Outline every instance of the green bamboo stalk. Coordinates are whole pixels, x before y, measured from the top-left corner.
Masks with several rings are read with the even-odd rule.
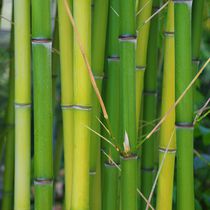
[[[121,161],[122,168],[121,175],[121,209],[124,210],[130,209],[131,210],[137,210],[137,154],[136,147],[137,143],[136,132],[136,100],[135,68],[135,46],[136,36],[135,13],[135,0],[121,0],[120,3],[120,63],[120,98],[121,112],[120,137],[124,141],[123,143],[124,151],[122,152]]]
[[[193,98],[192,89],[187,92],[187,93],[183,99],[178,105],[176,109],[176,123],[177,145],[177,209],[181,210],[190,209],[194,210],[194,191],[193,168]],[[178,1],[174,1],[175,5],[175,73],[176,77],[175,79],[176,99],[180,96],[189,84],[191,82],[193,73],[192,71],[191,40],[191,11],[192,1],[187,1],[180,0]]]
[[[144,73],[146,68],[147,58],[147,53],[149,34],[150,24],[150,20],[149,22],[145,24],[145,21],[151,16],[153,0],[139,0],[138,8],[137,13],[137,37],[136,58],[136,115],[137,131],[138,133],[139,126],[140,114],[142,103],[142,95],[144,84]]]
[[[197,72],[200,61],[199,59],[200,55],[200,46],[202,34],[202,29],[203,23],[202,25],[203,16],[204,4],[204,0],[195,0],[194,2],[193,0],[192,11],[192,53],[193,69],[194,75]]]
[[[39,0],[32,0],[32,44],[33,66],[34,97],[34,174],[35,196],[35,209],[37,210],[42,209],[51,210],[53,201],[53,166],[52,143],[52,83],[51,60],[52,43],[51,38],[51,23],[50,0],[43,1]]]
[[[111,130],[113,138],[115,138],[115,143],[119,138],[119,92],[119,43],[118,39],[119,35],[119,17],[116,15],[119,14],[119,0],[111,0],[109,8],[109,23],[107,37],[108,44],[107,51],[107,57],[105,77],[104,86],[104,99],[107,110],[109,117],[110,124],[109,126]],[[103,148],[104,152],[109,155],[109,158],[105,157],[103,164],[104,171],[103,186],[103,197],[102,204],[103,210],[114,210],[118,208],[119,204],[118,196],[119,192],[118,187],[118,178],[119,174],[117,166],[120,162],[119,157],[119,153],[113,147],[106,143]],[[105,130],[104,135],[110,140],[110,134],[109,136]],[[112,159],[115,163],[113,165]]]
[[[173,110],[161,126],[160,131],[159,154],[159,162],[161,166],[163,160],[164,161],[161,170],[158,181],[157,194],[157,210],[171,210],[172,208],[173,187],[174,169],[175,160],[176,144],[176,140],[174,132],[175,130],[175,110]],[[166,27],[165,28],[165,42],[164,59],[164,63],[163,82],[162,95],[161,116],[163,117],[170,108],[175,102],[175,64],[174,33],[174,4],[171,0],[168,6]]]
[[[65,209],[67,210],[71,208],[72,177],[73,163],[73,127],[74,113],[72,108],[73,102],[73,30],[66,11],[65,5],[63,0],[58,0],[58,12],[59,24],[60,46],[60,51],[61,73],[61,103],[63,119],[63,124],[64,146],[64,157],[65,179]],[[72,8],[72,0],[68,1],[68,3],[70,8]]]
[[[12,210],[14,205],[14,27],[12,24],[11,35],[10,58],[10,63],[9,84],[9,94],[8,105],[6,113],[6,129],[8,129],[7,134],[6,132],[6,137],[5,164],[5,168],[3,182],[3,195],[1,209],[4,210]],[[13,18],[12,18],[14,21],[14,9],[12,9],[13,13]]]
[[[146,124],[143,129],[143,136],[149,133],[153,127],[153,123],[157,116],[157,81],[158,47],[158,30],[159,28],[158,23],[159,19],[157,15],[151,21],[149,37],[148,47],[147,64],[144,81],[144,91],[143,120]],[[154,163],[154,141],[157,141],[156,135],[154,135],[142,145],[142,153],[141,158],[142,156],[141,169],[141,190],[144,196],[148,199],[153,184],[155,168]],[[153,13],[159,8],[159,0],[153,0]],[[141,208],[144,209],[146,208],[146,202],[142,200],[141,203]]]
[[[92,104],[91,102],[92,94],[92,90],[90,80],[86,66],[80,50],[80,47],[78,43],[78,38],[76,34],[74,34],[74,53],[73,57],[74,63],[74,146],[73,157],[74,161],[73,166],[72,198],[71,210],[89,210],[89,161],[90,131],[86,126],[90,127],[91,123]],[[86,55],[89,62],[91,62],[91,0],[84,1],[82,0],[75,0],[73,3],[73,12],[76,26],[80,35],[80,40],[83,47]]]
[[[30,126],[31,118],[31,83],[30,42],[30,2],[27,0],[15,0],[14,4],[15,40],[15,187],[14,210],[30,210],[30,148],[31,130]]]
[[[92,67],[94,76],[98,87],[101,93],[102,83],[103,77],[105,49],[106,35],[107,24],[108,10],[109,0],[94,0],[93,12],[92,40],[93,40],[92,45]],[[98,210],[101,208],[101,204],[98,206],[96,205],[100,199],[101,193],[96,194],[97,188],[96,190],[93,186],[99,187],[99,183],[94,185],[95,181],[100,180],[95,177],[99,175],[99,171],[96,171],[97,162],[100,156],[100,137],[92,133],[91,137],[90,146],[90,209],[93,210],[95,209]],[[91,126],[96,132],[100,133],[100,124],[98,120],[100,117],[100,105],[96,96],[95,93],[92,93],[93,108],[92,115],[92,119]]]

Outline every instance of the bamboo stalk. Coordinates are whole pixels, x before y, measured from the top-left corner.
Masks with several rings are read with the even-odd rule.
[[[199,66],[200,60],[199,61],[200,53],[200,46],[202,34],[202,29],[203,23],[202,25],[203,16],[204,4],[204,0],[195,0],[194,2],[193,0],[192,11],[192,54],[193,70],[194,74],[196,74]]]
[[[174,134],[171,140],[172,132],[174,132],[175,126],[175,110],[173,110],[165,121],[161,126],[160,131],[159,154],[159,163],[161,164],[162,161],[164,161],[159,177],[157,191],[157,210],[171,210],[172,208],[173,186],[174,170],[176,147],[176,139]],[[174,4],[171,0],[168,5],[167,20],[165,30],[165,40],[164,61],[163,86],[162,95],[161,116],[164,116],[169,109],[175,102],[175,57],[174,52],[175,54],[174,43]],[[164,158],[165,152],[166,153],[165,160]]]
[[[50,0],[47,0],[43,2],[40,0],[32,0],[32,44],[33,66],[34,97],[34,167],[34,174],[35,196],[35,209],[42,209],[51,210],[53,201],[53,166],[52,143],[52,83],[51,60],[52,43],[51,38],[51,23],[50,4]]]
[[[146,69],[144,81],[144,97],[143,104],[144,102],[143,109],[143,120],[146,124],[143,129],[142,133],[145,135],[149,133],[153,127],[153,123],[157,116],[157,83],[158,49],[158,32],[159,26],[158,22],[159,20],[158,15],[151,20],[148,47],[148,51]],[[149,140],[142,145],[142,153],[141,158],[142,156],[141,169],[141,190],[144,196],[148,199],[153,184],[155,168],[154,161],[154,145],[157,140],[156,135],[153,135]],[[153,0],[153,12],[157,11],[159,7],[159,0]],[[146,208],[146,202],[142,200],[141,203],[141,208],[144,209]]]
[[[194,191],[193,168],[193,98],[192,89],[190,89],[182,100],[177,106],[176,109],[176,117],[177,151],[177,209],[181,210],[188,209],[194,209]],[[174,1],[175,5],[175,73],[176,77],[175,79],[176,99],[179,97],[190,83],[192,79],[191,39],[191,9],[192,1],[188,1],[178,0],[179,1]]]
[[[3,180],[3,195],[1,209],[4,210],[12,210],[14,205],[14,142],[14,111],[14,27],[12,24],[11,35],[10,56],[10,62],[9,83],[9,94],[8,105],[6,113],[6,129],[8,129],[7,133],[6,134],[6,143],[5,148],[6,146],[5,155],[5,168]],[[12,18],[14,21],[14,9],[12,9]]]
[[[74,63],[74,116],[74,146],[73,157],[74,161],[73,166],[73,172],[72,199],[71,210],[82,210],[80,209],[89,210],[89,156],[90,132],[87,126],[90,127],[91,122],[91,118],[92,102],[91,104],[92,90],[90,80],[83,57],[81,52],[76,33],[74,35],[74,53],[73,57]],[[75,23],[77,27],[80,37],[81,44],[84,50],[84,52],[89,62],[91,61],[91,1],[75,0],[73,3],[73,10]]]
[[[14,4],[15,40],[15,188],[14,209],[17,210],[30,209],[30,147],[31,131],[30,127],[31,119],[31,78],[30,47],[30,2],[27,0],[15,0]]]
[[[59,172],[62,157],[63,149],[63,132],[62,125],[63,127],[61,114],[60,107],[58,109],[58,103],[60,106],[60,94],[57,94],[57,86],[58,82],[57,80],[59,76],[60,66],[60,61],[59,46],[59,39],[58,16],[58,12],[56,12],[56,16],[54,29],[53,40],[52,49],[53,47],[52,60],[52,93],[53,109],[55,113],[54,116],[54,126],[52,126],[56,129],[54,130],[53,135],[55,136],[54,149],[54,180],[56,180]]]
[[[142,103],[142,95],[144,84],[144,73],[146,68],[147,56],[148,41],[149,37],[150,21],[146,24],[143,23],[151,16],[152,10],[152,0],[139,0],[137,14],[137,36],[136,57],[136,113],[137,133],[139,129],[139,126],[140,114]]]
[[[120,43],[120,99],[121,111],[120,115],[121,117],[120,138],[124,141],[123,144],[124,149],[122,153],[121,162],[122,167],[121,176],[121,209],[124,210],[130,209],[131,210],[137,210],[137,155],[136,146],[137,142],[136,135],[136,102],[135,97],[136,97],[135,74],[135,43],[136,39],[135,12],[135,0],[120,0],[120,38],[119,36]]]
[[[119,141],[119,79],[119,44],[118,40],[119,34],[119,17],[116,15],[119,14],[119,0],[111,0],[109,8],[109,24],[107,36],[108,45],[107,50],[107,57],[105,77],[104,84],[104,99],[107,110],[109,117],[111,134],[112,140]],[[118,185],[118,177],[119,175],[117,166],[120,162],[119,157],[119,153],[110,144],[104,143],[103,148],[104,152],[110,156],[105,158],[104,159],[103,166],[104,170],[103,187],[103,210],[116,210],[119,206],[119,202],[118,198],[119,194]],[[109,140],[111,135],[108,135],[106,131],[104,134]],[[114,165],[111,160],[112,160],[116,163]]]
[[[107,24],[108,10],[109,0],[95,0],[94,3],[92,15],[93,19],[92,34],[92,67],[94,76],[98,87],[101,93],[102,86],[102,82],[104,74],[104,60],[105,52],[106,34]],[[93,210],[95,209],[98,210],[101,208],[101,204],[97,202],[100,200],[101,193],[95,193],[99,190],[93,187],[100,187],[101,180],[95,176],[99,176],[99,171],[96,171],[96,167],[100,156],[100,137],[92,133],[91,137],[90,146],[90,209]],[[91,127],[96,131],[100,133],[100,124],[98,120],[100,117],[100,105],[96,96],[93,91],[92,96],[93,107]],[[100,183],[95,184],[97,179]]]
[[[64,157],[65,179],[65,209],[67,210],[71,208],[72,184],[73,157],[73,127],[74,113],[72,108],[73,102],[73,30],[66,11],[65,5],[63,0],[58,0],[58,12],[59,24],[60,46],[60,51],[61,73],[61,102],[63,121],[64,148]],[[68,3],[71,9],[72,7],[72,0],[69,0]]]

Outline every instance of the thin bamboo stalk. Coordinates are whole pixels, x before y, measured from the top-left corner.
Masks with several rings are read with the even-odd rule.
[[[60,46],[60,51],[61,73],[61,102],[63,121],[64,148],[64,157],[65,179],[65,209],[67,210],[71,208],[72,177],[73,163],[73,128],[74,112],[72,108],[73,102],[73,30],[66,11],[65,5],[63,0],[58,0],[58,12],[59,24]],[[72,8],[72,0],[69,0],[68,3],[70,8]]]
[[[145,135],[149,133],[153,127],[153,123],[157,116],[157,83],[158,49],[158,32],[159,26],[158,22],[159,20],[158,15],[151,20],[148,47],[148,51],[146,69],[144,81],[144,97],[143,104],[144,102],[143,109],[143,120],[146,124],[143,129],[142,133]],[[141,190],[144,196],[148,199],[153,184],[155,168],[154,163],[154,144],[157,139],[155,134],[149,140],[142,145],[142,153],[141,158],[142,156],[141,169]],[[153,0],[153,12],[157,11],[159,7],[159,0]],[[146,208],[146,202],[142,200],[141,203],[141,208],[144,209]]]
[[[158,181],[157,194],[157,210],[171,210],[172,208],[173,186],[174,170],[176,147],[176,139],[174,134],[171,140],[171,136],[175,129],[175,110],[173,110],[168,117],[161,126],[160,131],[159,154],[159,163],[161,164],[162,161],[164,161],[159,177]],[[171,0],[168,5],[167,20],[165,30],[165,39],[164,62],[163,83],[161,113],[161,116],[164,116],[166,113],[175,102],[175,60],[174,37],[174,4]],[[165,152],[166,155],[164,159]]]
[[[135,0],[120,0],[120,35],[119,39],[120,41],[120,99],[121,111],[120,115],[121,117],[120,137],[123,141],[123,150],[121,158],[122,171],[121,172],[121,209],[124,210],[130,209],[131,210],[137,210],[137,155],[136,146],[137,142],[136,133],[136,95],[135,72],[135,48],[136,36],[135,13]]]
[[[74,63],[74,125],[74,146],[73,157],[74,161],[73,166],[73,172],[72,199],[71,210],[82,210],[80,209],[89,210],[89,161],[90,131],[86,126],[90,127],[91,123],[91,115],[92,105],[91,101],[92,95],[92,90],[90,80],[86,66],[83,58],[81,52],[77,37],[76,38],[77,34],[74,34],[74,53],[73,57]],[[80,38],[81,43],[84,49],[84,52],[89,62],[91,61],[91,0],[84,1],[82,0],[75,0],[73,3],[73,11],[75,23],[77,27]]]
[[[15,0],[14,3],[14,17],[15,27],[14,31],[15,35],[15,188],[14,209],[17,210],[30,209],[30,148],[31,130],[30,126],[31,120],[31,67],[30,59],[31,61],[30,52],[30,2],[27,0]]]
[[[153,0],[139,0],[137,14],[137,37],[136,58],[136,115],[137,131],[138,133],[139,126],[140,114],[142,103],[142,95],[144,84],[144,73],[146,68],[147,56],[147,52],[149,36],[150,22],[146,24],[143,23],[151,16],[152,10],[152,4]]]
[[[9,95],[7,111],[6,116],[6,129],[8,129],[7,133],[6,134],[6,138],[5,163],[5,168],[3,182],[3,195],[1,209],[4,210],[12,210],[14,205],[14,153],[14,103],[14,27],[12,24],[11,35],[10,58],[10,63],[9,84]],[[13,18],[12,18],[14,21],[14,9],[12,9]]]
[[[176,123],[177,145],[177,209],[181,210],[188,209],[194,209],[194,191],[193,168],[193,93],[191,88],[185,95],[181,102],[177,105],[176,110]],[[192,1],[177,0],[179,1],[174,1],[175,5],[175,73],[176,77],[175,79],[176,99],[179,97],[190,83],[191,82],[193,73],[192,74],[191,41],[191,13]]]
[[[119,17],[116,15],[119,14],[119,0],[111,0],[109,8],[109,24],[107,36],[108,43],[107,52],[107,57],[105,77],[104,84],[104,99],[107,110],[109,117],[110,124],[109,126],[111,130],[111,134],[114,139],[110,139],[112,140],[119,141],[119,79],[119,43],[118,39],[119,35]],[[117,166],[120,162],[119,157],[119,153],[113,147],[106,143],[102,149],[110,156],[105,158],[104,159],[103,166],[104,170],[103,187],[103,200],[102,202],[103,210],[115,210],[119,206],[119,202],[118,198],[119,194],[118,185],[118,177],[119,175]],[[106,131],[104,134],[107,138],[110,138],[110,134],[109,136]],[[115,163],[114,165],[110,159],[112,159]]]
[[[63,151],[63,132],[62,125],[63,127],[61,114],[60,107],[58,109],[58,103],[60,106],[60,94],[57,94],[57,87],[59,74],[60,68],[60,62],[59,43],[59,39],[58,16],[58,12],[56,12],[56,16],[54,29],[52,51],[53,49],[52,60],[52,93],[53,109],[55,113],[54,116],[54,125],[55,131],[54,129],[53,135],[55,136],[54,149],[54,180],[56,180],[59,172]]]
[[[200,61],[199,59],[200,55],[200,46],[202,34],[202,29],[203,23],[202,25],[203,16],[204,4],[204,0],[195,0],[194,2],[193,0],[192,11],[192,54],[193,68],[194,74],[196,74]]]
[[[53,166],[52,143],[52,82],[51,59],[52,44],[51,37],[51,23],[50,0],[43,1],[39,0],[32,0],[32,44],[33,66],[34,101],[34,171],[35,199],[35,209],[42,209],[51,210],[53,201]]]
[[[92,18],[93,16],[92,37],[92,63],[93,73],[98,87],[101,93],[102,86],[102,82],[103,78],[105,49],[106,35],[107,24],[108,10],[109,0],[94,0],[93,13]],[[95,176],[99,176],[99,171],[96,171],[97,162],[100,156],[100,137],[92,133],[90,144],[90,209],[93,210],[95,209],[98,210],[101,208],[101,204],[97,201],[100,200],[101,193],[95,193],[99,190],[92,186],[99,187],[100,183],[96,184],[96,180],[101,181]],[[92,118],[91,127],[96,131],[100,133],[100,124],[98,120],[100,117],[100,105],[94,91],[92,97],[93,105]]]

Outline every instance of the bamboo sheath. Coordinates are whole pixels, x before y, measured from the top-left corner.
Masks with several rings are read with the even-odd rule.
[[[50,1],[47,0],[43,2],[38,0],[32,0],[32,44],[33,66],[34,99],[34,174],[35,196],[35,209],[37,210],[42,209],[51,210],[53,201],[53,167],[52,144],[52,82],[51,59],[52,44],[51,41],[51,22],[50,5]]]
[[[73,30],[66,11],[65,5],[63,0],[58,0],[58,13],[59,29],[60,43],[59,41],[60,47],[60,53],[61,75],[61,103],[63,123],[64,150],[64,157],[65,179],[65,210],[71,210],[72,183],[73,158],[73,134],[74,130],[73,129],[74,111],[72,108],[74,103],[73,98]],[[72,10],[72,1],[71,0],[67,2]]]
[[[6,135],[5,154],[5,168],[3,180],[3,195],[1,209],[4,210],[12,210],[14,205],[14,145],[14,133],[14,82],[14,27],[12,27],[11,31],[10,58],[10,62],[9,83],[9,96],[7,109],[6,114],[6,127],[7,131]],[[14,19],[14,13],[13,14],[13,21]],[[14,8],[13,11],[14,12]]]
[[[136,36],[135,13],[135,0],[120,0],[120,34],[119,38],[120,44],[120,106],[121,104],[120,111],[121,120],[120,134],[120,138],[123,142],[123,150],[121,160],[121,165],[122,169],[121,174],[121,209],[124,210],[130,209],[131,210],[137,210],[137,154],[136,147],[137,143],[136,132],[136,124],[132,122],[136,122],[136,102],[135,67],[135,50]]]
[[[31,116],[30,111],[31,113],[31,83],[30,66],[31,68],[30,59],[31,59],[30,54],[30,2],[26,0],[18,0],[14,2],[14,7],[15,37],[15,191],[14,210],[30,210],[30,140],[31,132],[30,128]]]
[[[71,210],[89,210],[89,157],[90,135],[90,131],[86,126],[90,127],[91,123],[91,115],[92,105],[91,101],[92,95],[92,90],[90,80],[83,57],[82,56],[76,35],[74,35],[74,53],[73,55],[74,83],[74,135],[73,168],[72,197]],[[81,43],[84,49],[86,55],[89,62],[91,61],[91,1],[77,0],[73,2],[73,10],[74,18],[80,37]]]
[[[177,209],[181,210],[190,209],[194,210],[194,199],[193,156],[193,92],[191,88],[186,94],[182,101],[178,105],[176,108],[176,121],[177,155]],[[193,73],[192,71],[191,40],[191,13],[192,1],[182,1],[174,1],[175,5],[175,73],[176,77],[175,79],[176,99],[180,96],[189,84],[191,82]]]
[[[143,135],[147,135],[151,131],[153,127],[153,123],[157,116],[157,81],[158,47],[158,38],[159,20],[158,15],[152,19],[150,25],[150,29],[148,47],[148,51],[146,69],[144,80],[144,89],[143,98],[144,96],[143,105],[143,120],[146,125],[144,126],[142,131]],[[157,141],[156,135],[154,135],[142,145],[142,149],[141,176],[141,190],[144,196],[148,198],[152,188],[154,177],[155,168],[154,161],[154,149],[155,141]],[[159,7],[159,0],[153,0],[153,14]],[[142,200],[141,203],[141,208],[144,209],[146,208],[146,202]]]
[[[104,86],[104,99],[107,110],[109,117],[111,133],[111,139],[114,145],[119,139],[119,60],[119,43],[118,39],[119,35],[119,17],[116,15],[119,14],[119,0],[111,0],[109,8],[109,23],[107,35],[107,40],[108,44],[107,51],[107,58],[105,75]],[[109,157],[104,157],[103,167],[104,171],[103,186],[103,194],[102,210],[114,210],[118,208],[119,204],[118,195],[119,195],[118,184],[118,177],[119,175],[117,165],[119,165],[119,152],[109,144],[104,142],[103,146],[103,150]],[[106,136],[106,138],[110,139],[110,134],[109,136],[106,131],[102,134]],[[115,163],[115,164],[111,161],[112,159]]]
[[[173,185],[174,171],[175,158],[176,148],[176,138],[174,133],[175,127],[175,110],[173,110],[165,121],[161,126],[160,130],[159,153],[159,165],[161,165],[164,160],[159,177],[157,189],[157,205],[156,210],[171,210],[172,208]],[[161,116],[164,116],[169,109],[175,102],[175,60],[174,37],[174,4],[171,0],[168,5],[167,14],[167,19],[164,36],[165,36],[164,64],[163,81],[162,95]]]
[[[98,87],[101,93],[102,86],[102,82],[104,77],[104,62],[105,52],[106,34],[107,26],[108,10],[109,0],[95,0],[93,5],[92,24],[93,22],[92,31],[92,63],[93,73]],[[100,200],[101,193],[98,192],[101,182],[99,178],[100,172],[96,170],[98,161],[100,160],[100,137],[93,133],[91,134],[90,149],[90,209],[94,210],[94,209],[98,210],[101,208],[101,204],[97,201]],[[98,120],[100,117],[100,105],[94,91],[92,93],[93,108],[92,113],[91,127],[97,132],[100,133],[100,123]],[[96,182],[98,179],[99,183]]]

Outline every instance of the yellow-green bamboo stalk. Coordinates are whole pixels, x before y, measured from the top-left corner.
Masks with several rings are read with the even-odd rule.
[[[60,52],[61,74],[61,103],[63,119],[63,124],[64,146],[64,157],[65,179],[65,209],[70,210],[71,206],[72,179],[73,161],[73,119],[74,115],[72,107],[73,103],[73,30],[66,11],[65,5],[63,0],[58,0],[58,11],[59,25],[60,47]],[[69,0],[68,3],[70,8],[72,8],[72,0]]]
[[[91,123],[91,115],[92,105],[91,101],[92,95],[92,89],[87,69],[84,60],[82,56],[80,47],[78,41],[81,41],[83,48],[89,62],[91,62],[91,0],[75,0],[73,3],[73,12],[76,25],[80,36],[78,40],[77,34],[74,34],[74,53],[73,58],[74,66],[73,64],[74,72],[74,127],[74,142],[73,161],[74,159],[73,168],[73,177],[71,206],[71,210],[89,210],[89,151],[90,135],[90,131],[86,126],[90,127]]]
[[[31,63],[30,34],[30,1],[26,0],[14,0],[14,11],[15,33],[15,187],[14,210],[30,210],[30,147],[31,131],[30,127],[31,119]]]
[[[137,14],[137,37],[136,58],[136,118],[137,132],[139,128],[139,125],[140,115],[142,100],[142,94],[144,83],[144,72],[146,68],[147,54],[147,49],[149,36],[150,22],[149,22],[145,24],[145,21],[151,16],[152,10],[152,0],[139,0]]]
[[[173,185],[174,171],[175,155],[176,149],[175,134],[175,110],[173,110],[166,119],[161,126],[160,131],[159,154],[159,164],[161,168],[161,171],[159,176],[157,192],[157,210],[171,210],[172,208]],[[162,96],[161,115],[163,117],[166,113],[175,102],[175,60],[174,37],[174,4],[171,0],[168,6],[167,17],[167,21],[165,29],[165,40],[164,61],[163,84]]]

